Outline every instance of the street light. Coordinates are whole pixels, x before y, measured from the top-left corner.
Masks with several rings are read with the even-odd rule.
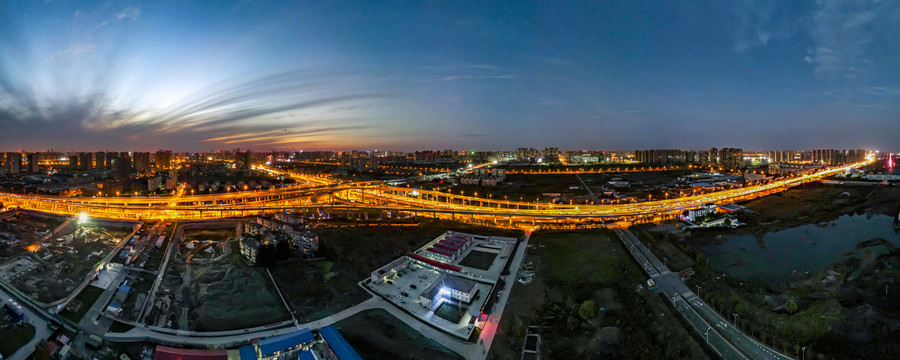
[[[708,326],[708,328],[705,333],[706,339],[706,343],[709,344],[709,331],[711,330],[711,326]]]

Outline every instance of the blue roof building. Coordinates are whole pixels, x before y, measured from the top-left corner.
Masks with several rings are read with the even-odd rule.
[[[305,343],[312,341],[314,337],[310,330],[307,328],[294,332],[268,338],[260,341],[258,345],[259,345],[260,354],[264,357],[289,350],[293,349]]]
[[[312,351],[308,350],[301,352],[298,356],[298,360],[317,360],[315,356]]]
[[[240,360],[257,360],[258,356],[256,350],[254,346],[250,344],[242,346],[237,350],[239,350]]]
[[[363,360],[344,338],[332,324],[319,330],[320,333],[340,360]]]

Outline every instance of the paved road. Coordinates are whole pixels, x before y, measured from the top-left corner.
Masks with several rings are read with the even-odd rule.
[[[24,310],[26,321],[35,327],[35,335],[33,339],[10,356],[7,358],[11,360],[25,360],[33,353],[35,346],[40,340],[48,338],[51,334],[50,330],[46,321],[31,310],[30,307],[23,304],[22,307]],[[0,296],[3,299],[15,298],[0,287]]]
[[[392,304],[377,297],[373,297],[355,306],[315,321],[273,329],[256,331],[243,334],[233,334],[222,336],[200,336],[203,334],[189,331],[180,331],[176,334],[159,333],[142,327],[136,327],[125,333],[106,333],[107,339],[113,341],[141,341],[148,340],[160,343],[181,346],[228,347],[234,347],[245,343],[252,339],[269,337],[286,333],[302,328],[318,329],[338,322],[363,311],[374,309],[381,309],[386,311],[430,339],[468,359],[485,359],[491,344],[512,287],[515,283],[516,272],[524,259],[530,232],[520,245],[514,256],[507,279],[514,279],[507,282],[500,299],[497,303],[494,312],[482,331],[481,341],[477,343],[466,342],[425,324],[420,320],[401,310]]]
[[[592,200],[596,203],[600,203],[600,201],[596,196],[591,189],[583,180],[577,172],[575,175],[576,177],[581,183],[589,194]]]
[[[222,336],[201,336],[204,334],[190,331],[179,331],[175,334],[161,333],[140,327],[136,327],[124,333],[107,333],[106,338],[111,341],[140,341],[147,340],[159,343],[180,346],[219,347],[233,347],[246,343],[251,339],[264,338],[287,333],[303,328],[318,329],[335,323],[362,311],[384,307],[381,302],[373,297],[355,306],[317,320],[305,323],[273,329],[247,333]]]
[[[726,359],[774,359],[778,360],[791,358],[772,349],[760,343],[735,327],[725,318],[707,305],[686,286],[677,273],[670,272],[664,264],[630,231],[615,229],[616,233],[638,262],[643,265],[644,269],[657,284],[662,292],[671,299],[679,311],[704,338],[709,334],[709,346],[721,356]],[[719,340],[727,339],[727,343]]]

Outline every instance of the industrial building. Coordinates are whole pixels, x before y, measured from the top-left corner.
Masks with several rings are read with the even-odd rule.
[[[456,276],[444,274],[420,295],[420,303],[430,309],[437,307],[442,301],[449,300],[455,300],[469,304],[474,298],[478,291],[477,282],[464,278]]]
[[[344,339],[332,324],[319,330],[319,338],[308,328],[259,340],[258,342],[244,345],[236,349],[186,349],[157,345],[154,355],[154,360],[264,360],[287,359],[319,359],[358,360],[362,359],[349,343]]]
[[[471,236],[451,232],[447,232],[434,240],[425,251],[424,255],[436,260],[446,262],[452,262],[466,250],[471,246],[472,240]]]
[[[381,282],[384,278],[395,273],[400,269],[405,268],[408,262],[408,257],[401,257],[393,261],[372,272],[370,278],[373,283],[377,283]]]
[[[334,325],[329,325],[319,330],[319,332],[334,354],[341,360],[363,360],[359,355],[337,330]]]

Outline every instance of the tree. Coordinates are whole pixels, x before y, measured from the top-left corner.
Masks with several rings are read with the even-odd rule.
[[[588,320],[594,318],[596,315],[596,308],[594,300],[587,300],[580,305],[578,309],[578,315],[584,320]]]
[[[798,310],[798,304],[792,299],[790,299],[787,304],[787,310],[789,314],[792,314],[797,312]]]

